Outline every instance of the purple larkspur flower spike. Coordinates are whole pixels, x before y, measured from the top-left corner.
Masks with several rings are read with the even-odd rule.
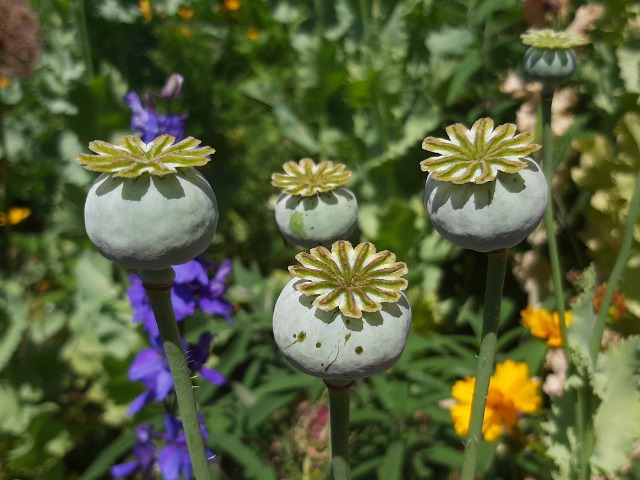
[[[116,479],[124,478],[137,472],[141,478],[151,480],[155,478],[153,469],[156,459],[156,448],[153,442],[153,427],[145,425],[138,425],[136,428],[136,440],[133,449],[133,453],[135,460],[115,465],[110,470],[112,477]]]
[[[130,367],[128,377],[130,381],[136,381],[143,384],[146,390],[135,398],[128,409],[128,413],[132,415],[137,413],[147,404],[153,401],[162,402],[173,389],[174,384],[162,343],[159,336],[152,336],[150,340],[151,348],[144,349],[137,354]],[[203,333],[196,344],[189,344],[186,356],[189,368],[193,375],[199,374],[208,382],[218,385],[224,384],[226,380],[220,372],[205,366],[210,354],[210,347],[213,336],[209,333]]]
[[[231,271],[231,260],[224,260],[219,266],[213,278],[209,280],[208,271],[217,265],[213,262],[209,262],[199,257],[189,262],[173,267],[176,273],[171,295],[176,321],[181,321],[194,314],[197,308],[208,313],[223,316],[228,323],[232,323],[231,314],[234,308],[232,304],[224,298],[228,289],[227,278]],[[137,275],[131,274],[130,278],[131,284],[127,292],[132,307],[134,311],[133,321],[143,323],[145,329],[150,335],[155,336],[159,335],[155,318],[141,280]]]
[[[163,436],[167,443],[160,451],[158,455],[158,465],[164,480],[179,480],[181,473],[185,480],[191,480],[192,476],[192,468],[182,424],[180,420],[170,415],[164,415],[165,434]],[[206,440],[208,436],[203,422],[203,418],[200,414],[200,427],[203,439]],[[214,458],[213,452],[207,448],[206,451],[207,457]]]

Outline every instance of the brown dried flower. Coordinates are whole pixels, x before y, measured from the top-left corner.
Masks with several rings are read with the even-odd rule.
[[[40,24],[36,15],[30,6],[28,0],[0,0],[0,76],[8,77],[17,76],[23,78],[31,76],[40,57],[42,49],[42,43],[39,33]]]

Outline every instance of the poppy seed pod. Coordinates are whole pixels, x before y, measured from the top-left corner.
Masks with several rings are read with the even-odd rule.
[[[435,228],[442,236],[460,247],[485,252],[513,247],[526,238],[539,224],[546,210],[548,191],[546,178],[537,163],[530,159],[526,159],[528,166],[518,172],[510,174],[499,172],[495,181],[482,184],[456,184],[436,180],[431,173],[426,181],[424,201],[429,216]]]
[[[91,142],[89,147],[96,155],[80,154],[77,159],[86,169],[103,173],[91,186],[86,199],[84,214],[87,234],[100,253],[110,260],[130,268],[156,270],[187,262],[203,252],[210,245],[216,230],[219,216],[215,194],[206,180],[194,167],[206,164],[214,150],[209,147],[198,148],[200,141],[189,137],[175,144],[173,136],[161,135],[148,144],[133,136],[124,136],[116,146],[102,141]]]
[[[289,362],[304,373],[335,382],[344,382],[373,375],[387,370],[399,359],[407,340],[411,323],[410,303],[401,291],[407,287],[407,281],[400,277],[407,273],[406,264],[395,261],[395,255],[388,251],[377,252],[371,243],[362,243],[353,248],[347,240],[333,243],[330,251],[320,246],[295,256],[302,265],[288,268],[295,277],[284,287],[275,304],[273,315],[273,334],[278,348]]]
[[[147,174],[134,178],[115,177],[103,174],[94,182],[87,195],[84,213],[86,232],[99,252],[108,259],[130,268],[155,270],[187,262],[203,252],[210,244],[216,231],[219,216],[215,194],[204,177],[194,169],[190,168],[174,174],[160,177]]]
[[[355,196],[344,184],[348,182],[351,172],[347,171],[345,165],[325,160],[317,164],[307,157],[298,162],[288,161],[283,165],[284,173],[273,173],[271,184],[283,190],[276,202],[275,211],[276,223],[282,235],[289,243],[307,248],[319,245],[329,246],[337,240],[346,238],[355,228],[358,218],[358,208]]]
[[[279,349],[288,361],[303,373],[327,380],[350,380],[368,377],[389,369],[399,359],[407,340],[411,323],[411,313],[407,297],[402,295],[398,302],[384,305],[380,311],[370,313],[364,312],[361,318],[351,318],[336,310],[329,312],[318,309],[312,305],[313,299],[296,290],[296,285],[301,280],[293,278],[281,292],[274,309],[273,322],[274,338]]]
[[[426,182],[424,201],[429,216],[436,230],[444,237],[461,247],[486,252],[513,247],[529,235],[539,223],[546,209],[547,201],[547,181],[539,166],[528,155],[541,147],[531,143],[533,132],[516,134],[516,125],[504,124],[494,128],[494,121],[488,117],[475,121],[470,131],[460,124],[450,125],[446,130],[450,140],[430,136],[423,141],[423,148],[440,155],[423,160],[420,165],[423,170],[430,172]]]
[[[353,193],[345,187],[338,187],[330,191],[318,193],[313,196],[299,196],[282,193],[278,198],[275,208],[275,217],[278,228],[285,239],[292,244],[308,248],[318,245],[330,245],[338,239],[346,238],[355,228],[358,218],[358,210],[357,201]]]
[[[550,83],[560,83],[566,81],[574,74],[577,64],[576,56],[572,48],[562,49],[548,49],[531,46],[525,52],[523,64],[525,74],[528,80],[535,81],[540,81]]]
[[[576,54],[572,48],[587,44],[587,40],[583,37],[570,34],[563,31],[555,31],[551,29],[531,29],[521,36],[523,43],[529,47],[525,53],[523,65],[525,76],[530,80],[543,82],[550,85],[568,80],[576,70],[577,63]]]

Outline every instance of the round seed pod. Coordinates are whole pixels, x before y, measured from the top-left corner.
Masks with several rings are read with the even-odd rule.
[[[435,228],[442,236],[460,247],[485,252],[513,247],[526,238],[540,222],[546,209],[548,192],[547,181],[542,171],[536,162],[526,157],[527,167],[515,173],[498,172],[496,180],[481,184],[470,183],[460,184],[435,180],[429,175],[426,182],[424,202],[428,213]]]
[[[570,48],[542,48],[530,46],[525,53],[523,65],[525,74],[528,79],[534,81],[540,81],[548,83],[559,83],[568,80],[574,73],[576,69],[577,63],[575,52]]]
[[[210,244],[216,231],[219,215],[215,194],[206,179],[194,168],[185,168],[173,174],[159,176],[146,174],[133,178],[118,177],[103,173],[92,185],[87,196],[84,213],[87,234],[100,253],[108,259],[129,268],[158,270],[189,261],[204,251]]]
[[[341,186],[334,189],[309,196],[303,196],[281,193],[277,200],[275,208],[275,219],[280,232],[289,243],[308,248],[320,245],[330,245],[337,240],[346,238],[355,228],[358,218],[358,209],[356,197],[348,188]]]
[[[296,290],[296,283],[303,281],[295,277],[283,289],[275,305],[273,316],[273,333],[278,348],[289,362],[300,371],[309,375],[335,382],[342,382],[367,377],[387,370],[399,359],[407,340],[411,323],[411,312],[409,303],[403,292],[397,302],[383,304],[382,309],[376,312],[363,312],[361,319],[343,315],[340,310],[324,311],[312,306],[313,298]]]

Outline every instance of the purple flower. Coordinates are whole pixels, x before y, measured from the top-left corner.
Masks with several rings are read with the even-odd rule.
[[[225,379],[223,375],[216,370],[209,368],[204,365],[207,361],[210,355],[210,348],[213,337],[211,333],[206,332],[201,335],[197,344],[189,344],[187,361],[190,372],[198,372],[203,378],[211,383],[218,385],[221,385],[225,383]]]
[[[215,263],[199,258],[181,265],[174,266],[176,276],[171,294],[176,320],[181,321],[194,314],[197,307],[206,312],[222,316],[230,323],[233,323],[230,315],[233,311],[233,305],[227,300],[223,298],[228,289],[226,278],[231,272],[231,260],[224,260],[219,266],[213,278],[209,279],[208,274],[209,270],[215,267]],[[141,280],[137,275],[132,274],[130,277],[131,285],[127,292],[131,304],[134,311],[133,322],[143,322],[145,330],[153,336],[159,335],[155,318]]]
[[[133,454],[136,458],[135,460],[120,464],[114,465],[110,470],[111,475],[115,478],[123,478],[136,472],[139,473],[142,478],[151,480],[155,478],[153,469],[156,459],[156,448],[153,442],[153,427],[139,424],[136,428],[136,441],[133,448]]]
[[[192,480],[192,467],[182,423],[181,421],[171,415],[165,414],[164,419],[165,432],[155,432],[152,426],[140,425],[136,427],[136,441],[133,448],[133,453],[135,460],[113,466],[110,470],[111,475],[117,479],[137,473],[143,480],[152,480],[156,478],[154,468],[156,464],[164,480],[179,480],[181,473],[185,480]],[[200,428],[202,436],[205,441],[209,437],[203,422],[203,416],[199,415]],[[215,458],[215,454],[207,448],[206,453],[209,459]]]
[[[181,88],[184,78],[177,74],[173,74],[169,78],[160,94],[148,94],[144,96],[144,103],[136,92],[132,91],[125,95],[123,99],[129,106],[132,112],[130,127],[133,130],[141,132],[141,138],[145,143],[149,143],[161,134],[168,134],[174,136],[177,142],[185,138],[184,123],[189,116],[186,114],[175,114],[171,113],[163,114],[158,113],[153,97],[169,102],[179,97]]]
[[[158,336],[152,336],[150,340],[151,348],[144,349],[136,355],[129,369],[129,380],[141,382],[145,386],[145,391],[136,397],[128,409],[128,413],[132,415],[137,413],[147,404],[153,401],[162,402],[172,390],[174,385],[172,377],[161,340]],[[213,384],[220,385],[225,384],[225,378],[221,373],[204,365],[209,358],[211,341],[214,336],[209,333],[202,333],[197,344],[188,344],[186,356],[192,376],[199,373],[203,378]]]
[[[179,480],[181,473],[185,480],[191,480],[192,476],[192,466],[187,447],[186,439],[181,421],[170,415],[164,415],[164,422],[166,434],[162,436],[167,443],[160,451],[158,455],[158,465],[161,473],[164,480]],[[206,430],[203,424],[203,419],[200,415],[200,427],[204,441],[208,438]],[[208,458],[213,458],[214,454],[208,448],[206,451]]]

